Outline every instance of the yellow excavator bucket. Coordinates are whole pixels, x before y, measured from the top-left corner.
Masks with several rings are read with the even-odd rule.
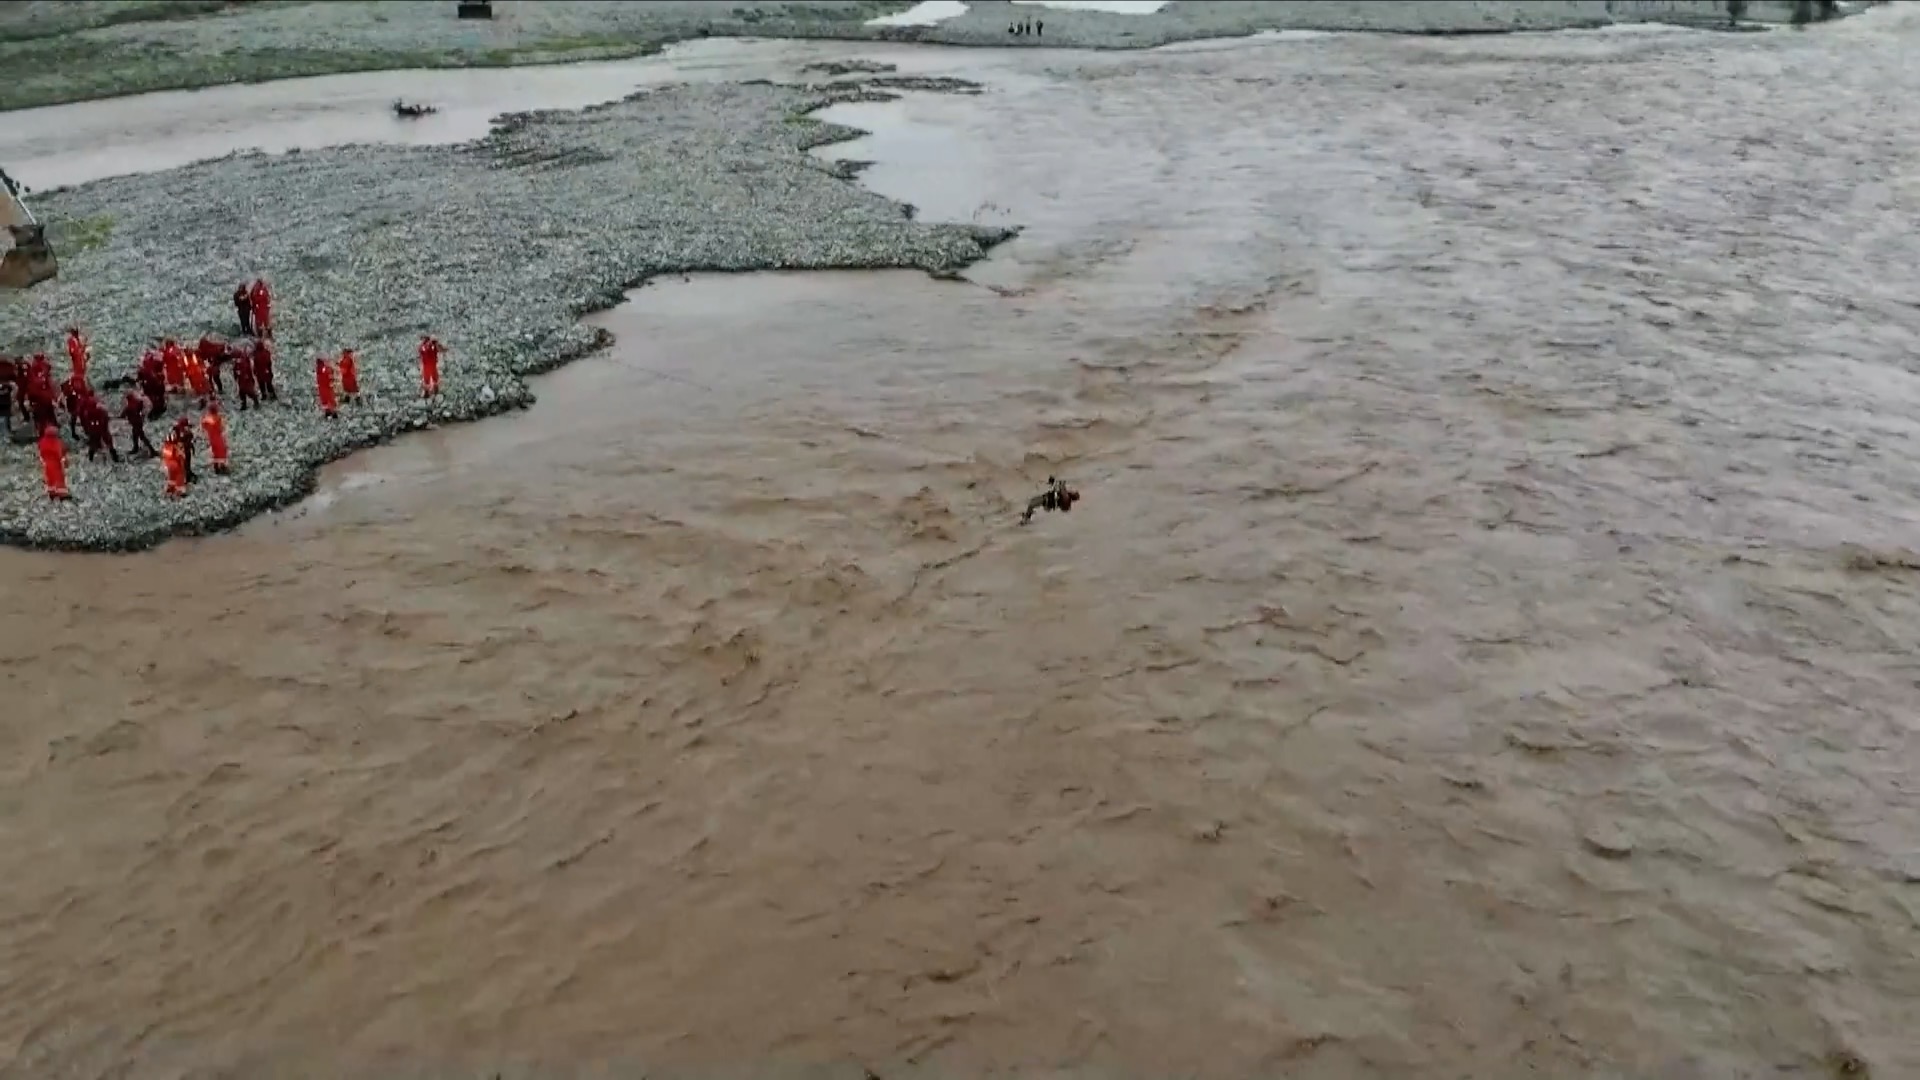
[[[0,289],[24,289],[55,277],[58,271],[57,261],[46,238],[44,225],[38,223],[27,209],[12,181],[0,172]]]

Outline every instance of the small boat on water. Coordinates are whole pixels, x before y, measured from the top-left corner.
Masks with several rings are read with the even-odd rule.
[[[410,104],[401,100],[396,100],[393,104],[393,109],[396,116],[400,118],[419,118],[437,113],[437,107],[429,104]]]

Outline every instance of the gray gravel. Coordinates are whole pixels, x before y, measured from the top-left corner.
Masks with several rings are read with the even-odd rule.
[[[853,167],[819,161],[803,151],[861,133],[801,115],[828,104],[893,96],[861,82],[813,88],[761,84],[668,87],[581,112],[526,114],[502,118],[489,138],[464,146],[426,149],[359,147],[279,156],[241,155],[156,175],[109,180],[44,196],[38,203],[52,218],[110,223],[97,247],[64,254],[61,277],[0,308],[0,351],[55,350],[58,328],[77,322],[93,335],[95,384],[129,372],[140,350],[157,334],[195,340],[204,330],[232,333],[231,289],[240,280],[263,274],[275,287],[281,407],[228,416],[235,475],[204,479],[184,501],[166,501],[158,464],[90,465],[79,452],[69,468],[75,503],[48,504],[31,449],[0,446],[0,542],[63,549],[127,550],[175,536],[224,528],[310,492],[318,465],[412,428],[487,415],[531,402],[522,376],[562,364],[607,343],[577,317],[616,304],[624,291],[654,275],[706,271],[899,267],[954,274],[1013,234],[1002,228],[914,223],[909,208],[844,182]],[[314,405],[313,356],[356,347],[367,403],[327,423]],[[424,331],[448,343],[440,400],[419,401],[415,345]]]
[[[929,27],[870,27],[867,19],[911,6],[910,0],[650,0],[646,3],[599,0],[499,0],[493,22],[456,20],[450,0],[403,0],[252,3],[237,7],[195,2],[126,4],[81,0],[69,3],[0,3],[0,110],[138,92],[361,70],[502,65],[630,56],[701,35],[911,41],[953,45],[1125,49],[1283,29],[1432,33],[1464,33],[1567,29],[1646,21],[1725,25],[1725,0],[1176,0],[1151,16],[1018,7],[999,0],[973,0],[967,14]],[[1784,22],[1793,18],[1793,2],[1752,0],[1744,17],[1749,23]],[[1007,32],[1011,22],[1033,18],[1045,20],[1045,36],[1014,37]]]

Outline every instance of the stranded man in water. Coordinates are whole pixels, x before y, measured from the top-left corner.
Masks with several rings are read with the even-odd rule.
[[[1030,499],[1021,518],[1021,525],[1030,522],[1035,512],[1040,510],[1070,512],[1073,504],[1081,497],[1077,491],[1069,488],[1062,481],[1050,476],[1042,493]]]

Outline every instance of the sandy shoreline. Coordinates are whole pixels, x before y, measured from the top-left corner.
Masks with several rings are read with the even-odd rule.
[[[52,350],[51,330],[77,322],[93,334],[96,385],[123,375],[154,336],[231,332],[230,283],[263,273],[278,289],[280,406],[228,417],[235,474],[204,480],[187,500],[165,501],[157,465],[70,462],[76,502],[49,507],[34,469],[0,474],[0,542],[59,550],[135,550],[175,536],[223,529],[308,494],[318,466],[411,429],[487,416],[532,400],[522,379],[604,347],[608,336],[579,324],[579,316],[617,304],[625,291],[663,274],[794,269],[916,268],[935,274],[954,273],[1014,233],[1009,228],[916,223],[909,208],[851,185],[857,163],[819,161],[806,151],[861,134],[805,115],[847,100],[885,100],[897,88],[968,89],[958,83],[878,77],[817,88],[765,84],[668,87],[587,111],[508,115],[480,142],[441,148],[352,147],[286,156],[241,155],[152,176],[122,177],[53,193],[39,203],[54,221],[95,223],[93,244],[62,251],[62,276],[0,310],[0,348]],[[314,405],[312,357],[358,349],[367,403],[328,423]],[[453,348],[441,399],[420,402],[411,344],[431,331]]]
[[[957,46],[1131,49],[1292,29],[1423,34],[1492,33],[1590,28],[1642,21],[1720,27],[1727,23],[1725,4],[1716,0],[1526,0],[1369,2],[1365,0],[1179,0],[1148,16],[1016,6],[1001,0],[975,0],[964,15],[927,26],[872,26],[871,19],[913,7],[897,0],[813,0],[803,3],[706,3],[684,0],[631,4],[554,0],[533,4],[503,0],[493,22],[461,22],[441,0],[387,0],[377,3],[146,4],[135,5],[23,3],[0,12],[0,66],[10,77],[0,89],[0,111],[148,92],[361,71],[419,68],[506,66],[617,58],[648,54],[674,42],[709,36],[912,42]],[[1742,18],[1751,23],[1784,23],[1796,17],[1793,2],[1754,0]],[[1013,37],[1008,25],[1036,17],[1046,22],[1044,37]]]

